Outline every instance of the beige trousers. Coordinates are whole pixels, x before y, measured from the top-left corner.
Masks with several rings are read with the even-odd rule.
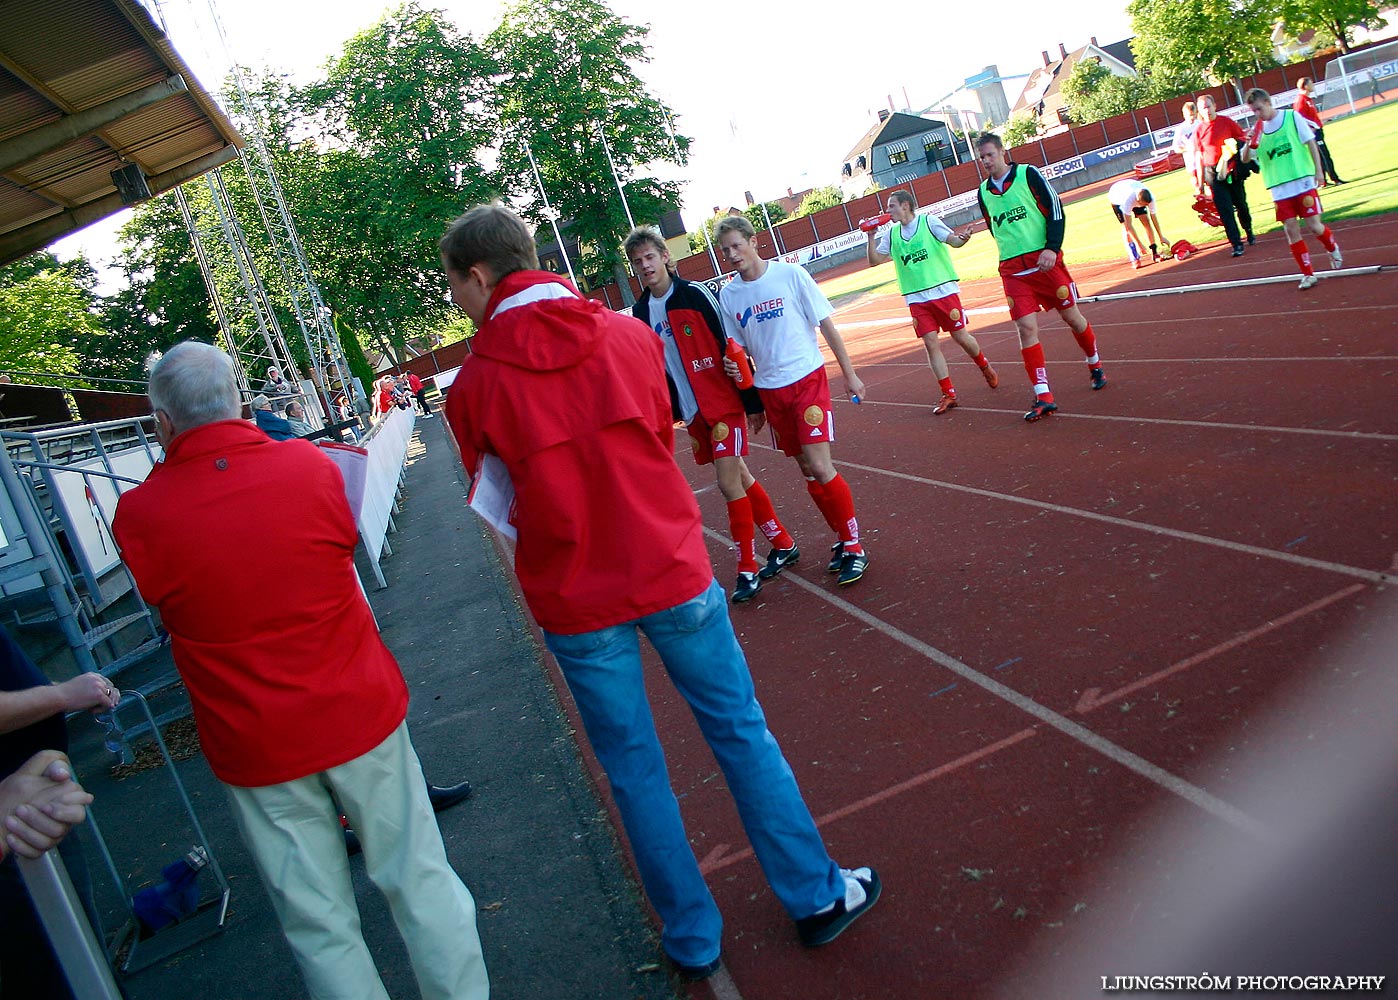
[[[448,862],[418,760],[403,723],[377,748],[340,766],[283,784],[252,788],[227,785],[236,819],[270,897],[313,1000],[389,1000],[362,934],[336,802],[361,840],[368,876],[383,893],[405,943],[424,1000],[487,1000],[489,985],[476,925],[474,900]]]

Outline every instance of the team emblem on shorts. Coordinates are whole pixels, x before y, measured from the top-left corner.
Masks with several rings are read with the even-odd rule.
[[[810,426],[815,427],[820,425],[825,420],[825,412],[822,407],[816,405],[812,405],[805,410],[803,416],[804,421]]]
[[[718,422],[712,427],[711,437],[714,442],[721,442],[726,440],[730,434],[730,428],[726,423]]]
[[[959,322],[961,318],[961,310],[953,308],[948,315],[953,323]]]
[[[701,442],[697,439],[691,438],[691,444],[695,457],[699,456],[701,452]]]
[[[1056,297],[1062,300],[1066,300],[1069,296],[1069,290],[1068,286],[1064,285],[1058,287],[1056,291]]]
[[[1304,208],[1309,209],[1315,204],[1315,198],[1311,196],[1305,196],[1303,199],[1303,204]]]
[[[1007,304],[1009,309],[1013,310],[1014,306],[1014,301],[1012,297],[1007,297]]]
[[[683,331],[684,335],[688,336],[692,336],[692,327],[688,324],[683,325]]]

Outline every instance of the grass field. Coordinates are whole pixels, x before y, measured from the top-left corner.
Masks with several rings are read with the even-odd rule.
[[[1326,127],[1326,139],[1345,185],[1327,187],[1323,193],[1324,217],[1332,222],[1398,211],[1398,103],[1393,103],[1334,122]],[[1066,256],[1070,267],[1079,261],[1123,260],[1125,252],[1120,225],[1114,219],[1104,193],[1074,200],[1074,191],[1064,196],[1067,221]],[[1223,231],[1203,224],[1190,208],[1194,194],[1184,171],[1178,170],[1149,182],[1158,200],[1160,222],[1169,240],[1186,239],[1198,245],[1223,240]],[[897,289],[892,262],[822,282],[822,289],[837,307],[853,295],[895,293]],[[992,238],[980,231],[963,250],[952,250],[960,277],[967,279],[991,277],[996,273],[997,258]],[[1278,229],[1266,190],[1257,174],[1248,182],[1248,200],[1253,212],[1255,233],[1261,234]]]

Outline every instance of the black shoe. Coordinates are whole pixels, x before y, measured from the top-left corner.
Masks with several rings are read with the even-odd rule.
[[[1091,386],[1093,390],[1100,390],[1106,385],[1107,381],[1101,366],[1090,367]]]
[[[762,582],[757,573],[739,573],[734,592],[731,599],[733,603],[743,603],[751,600],[757,595],[761,588]]]
[[[440,812],[453,806],[465,800],[470,797],[472,790],[469,780],[455,785],[442,787],[428,784],[428,796],[434,812]]]
[[[1247,243],[1250,246],[1255,245],[1256,240],[1254,235],[1252,231],[1247,231],[1246,235]]]
[[[840,573],[843,564],[844,554],[844,548],[843,541],[838,541],[831,546],[832,556],[827,566],[827,572],[832,573]]]
[[[721,954],[710,962],[702,965],[688,965],[678,962],[673,959],[670,960],[682,977],[689,981],[700,981],[706,979],[716,973],[723,965]]]
[[[1023,419],[1027,422],[1035,422],[1055,412],[1058,408],[1056,404],[1050,401],[1036,398],[1033,403],[1029,411],[1025,413]]]
[[[854,921],[874,905],[881,893],[881,882],[876,872],[868,867],[853,870],[841,869],[846,881],[856,881],[864,890],[864,901],[848,909],[845,897],[840,898],[830,911],[796,920],[796,925],[802,943],[808,947],[817,947],[831,942]]]
[[[1240,244],[1233,247],[1231,254],[1231,256],[1236,258],[1243,256],[1245,251],[1243,246]]]
[[[842,586],[853,584],[863,577],[868,564],[868,558],[866,553],[847,553],[843,555],[837,582]]]
[[[779,575],[786,566],[796,563],[800,556],[799,548],[793,544],[790,548],[784,549],[773,548],[768,555],[766,565],[758,570],[758,576],[764,580],[771,579]]]

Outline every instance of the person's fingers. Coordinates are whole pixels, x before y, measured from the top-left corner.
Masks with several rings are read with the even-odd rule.
[[[57,781],[65,780],[71,776],[71,765],[66,755],[56,750],[44,750],[37,753],[18,768],[15,773],[23,775],[45,776]],[[61,777],[56,776],[60,767],[66,773]]]
[[[41,850],[46,849],[45,840],[50,842],[60,837],[68,830],[68,824],[45,814],[42,810],[26,804],[18,807],[15,812],[5,818],[5,827],[8,833],[15,835],[36,846]]]

